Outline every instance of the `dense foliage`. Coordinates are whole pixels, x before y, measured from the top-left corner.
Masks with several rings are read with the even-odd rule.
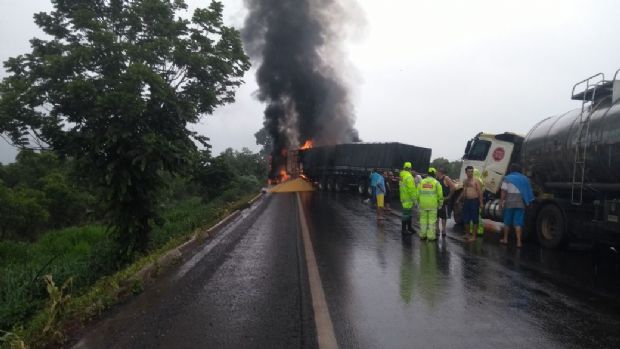
[[[222,3],[214,1],[206,8],[196,10],[189,21],[178,15],[188,7],[183,0],[52,0],[54,12],[35,14],[35,22],[51,39],[31,39],[32,52],[8,60],[5,64],[9,75],[0,85],[0,131],[8,135],[17,146],[51,147],[62,157],[70,157],[80,174],[96,188],[105,207],[106,217],[116,233],[119,257],[130,260],[135,251],[146,252],[153,224],[161,221],[158,215],[162,193],[171,177],[185,175],[191,168],[197,150],[195,141],[206,145],[207,138],[189,130],[188,124],[197,122],[202,115],[213,113],[214,107],[234,101],[234,92],[249,64],[236,30],[222,23]],[[19,192],[16,198],[34,212],[30,204],[33,193]],[[41,213],[37,219],[44,223],[48,218]]]
[[[447,175],[454,180],[458,180],[459,179],[462,163],[463,162],[459,160],[451,161],[441,157],[432,160],[431,165],[432,167],[445,169]]]
[[[90,218],[96,219],[92,214],[96,207],[95,197],[86,186],[78,184],[73,175],[70,162],[61,161],[55,153],[48,151],[37,153],[25,150],[19,153],[15,163],[4,166],[0,165],[0,217],[0,239],[34,240],[41,231],[82,224]]]
[[[240,151],[235,151],[230,147],[216,157],[211,157],[208,152],[201,152],[200,159],[196,164],[194,172],[194,182],[198,184],[201,196],[206,200],[219,195],[223,195],[230,198],[238,188],[255,188],[266,181],[267,163],[265,157],[258,153],[252,153],[249,149],[244,148]]]

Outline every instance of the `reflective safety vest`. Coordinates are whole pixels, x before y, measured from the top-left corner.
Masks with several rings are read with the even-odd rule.
[[[399,189],[400,195],[400,200],[403,208],[407,209],[412,208],[415,202],[416,198],[416,188],[412,174],[408,171],[403,170],[400,173]]]
[[[439,182],[434,178],[429,176],[423,179],[419,184],[417,190],[417,200],[419,204],[420,209],[436,209],[443,205],[443,193],[442,188]]]
[[[474,177],[480,184],[481,191],[484,192],[484,180],[482,179],[480,171],[478,169],[474,169]]]

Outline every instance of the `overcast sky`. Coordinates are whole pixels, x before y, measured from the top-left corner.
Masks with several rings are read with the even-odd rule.
[[[539,120],[578,107],[578,103],[570,100],[570,93],[574,83],[598,72],[604,72],[609,79],[620,66],[620,0],[513,0],[445,0],[441,1],[391,0],[359,0],[367,24],[355,36],[343,43],[357,80],[352,86],[357,118],[356,126],[363,140],[377,142],[395,141],[433,148],[433,158],[441,156],[454,160],[460,158],[467,140],[480,131],[493,132],[511,131],[524,134]],[[236,103],[219,109],[195,128],[210,137],[215,153],[229,147],[258,149],[253,135],[261,126],[263,106],[252,97],[257,88],[253,69],[245,76],[246,84],[238,91]],[[29,51],[28,39],[42,34],[31,19],[33,13],[51,9],[48,0],[0,0],[0,61]],[[226,23],[241,27],[245,14],[242,0],[224,1]],[[4,144],[0,144],[0,162],[12,161],[15,152]],[[206,6],[207,1],[189,0],[190,7]]]

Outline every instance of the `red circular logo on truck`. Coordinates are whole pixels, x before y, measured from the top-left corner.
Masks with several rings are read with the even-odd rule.
[[[494,160],[497,161],[501,161],[504,157],[505,155],[505,151],[503,147],[499,147],[494,150],[492,155]]]

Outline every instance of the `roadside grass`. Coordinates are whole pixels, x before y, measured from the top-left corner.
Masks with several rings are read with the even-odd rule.
[[[140,293],[145,285],[131,280],[134,275],[168,251],[190,239],[195,230],[209,227],[234,210],[247,206],[247,201],[256,195],[254,191],[251,195],[230,195],[225,198],[221,197],[206,204],[196,197],[177,202],[164,209],[165,225],[155,228],[152,234],[149,254],[118,270],[115,264],[113,244],[105,227],[97,225],[70,228],[46,233],[41,239],[34,243],[0,242],[0,329],[9,329],[9,332],[0,331],[0,345],[4,348],[32,348],[58,346],[67,340],[67,334],[75,331],[113,305],[123,300],[128,295],[122,294],[123,285],[133,282],[130,288],[133,293]]]

